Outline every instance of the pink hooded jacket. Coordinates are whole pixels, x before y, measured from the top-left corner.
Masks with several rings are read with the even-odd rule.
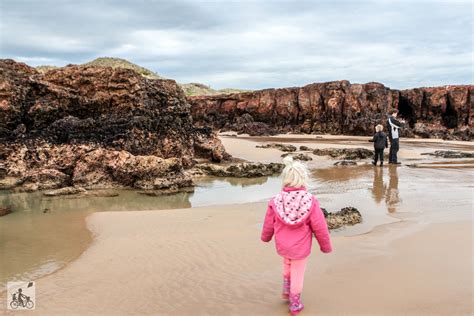
[[[261,236],[261,240],[265,242],[269,242],[275,234],[275,242],[277,253],[282,256],[291,259],[302,259],[307,257],[311,253],[312,239],[312,235],[314,234],[320,246],[321,252],[328,253],[332,251],[331,243],[326,221],[323,213],[316,198],[303,187],[298,188],[290,187],[286,187],[276,196],[270,200],[266,214]]]

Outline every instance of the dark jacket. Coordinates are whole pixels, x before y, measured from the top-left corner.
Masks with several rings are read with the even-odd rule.
[[[380,131],[381,132],[377,132],[373,137],[374,147],[376,149],[383,149],[387,147],[388,147],[388,142],[386,134]]]
[[[399,121],[393,117],[389,115],[386,124],[387,125],[386,127],[388,132],[388,136],[391,141],[393,139],[392,134],[392,127],[389,122],[389,121],[393,124],[399,127],[399,128],[403,127],[403,124]]]

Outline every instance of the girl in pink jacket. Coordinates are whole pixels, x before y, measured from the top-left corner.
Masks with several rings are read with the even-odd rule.
[[[283,181],[283,188],[281,192],[269,201],[261,236],[262,241],[269,242],[274,234],[277,253],[283,257],[283,292],[282,297],[289,300],[289,308],[292,316],[298,314],[304,307],[300,298],[303,286],[304,274],[307,261],[311,251],[312,241],[312,235],[314,234],[320,246],[321,252],[330,253],[332,249],[329,233],[324,215],[319,206],[319,202],[313,195],[306,191],[308,172],[305,166],[301,163],[293,160],[291,156],[287,156],[282,160],[286,165],[282,173]]]

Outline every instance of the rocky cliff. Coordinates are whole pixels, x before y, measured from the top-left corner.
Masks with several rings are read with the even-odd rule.
[[[441,138],[471,140],[471,130],[474,114],[474,85],[449,86],[403,90],[393,90],[379,83],[353,84],[347,81],[330,82],[309,84],[303,87],[261,90],[252,92],[213,96],[193,96],[188,98],[193,116],[197,124],[223,130],[232,130],[253,135],[274,134],[280,132],[322,133],[356,135],[372,135],[376,124],[385,124],[387,109],[398,108],[401,117],[406,119],[407,125],[401,133],[405,136],[434,137]]]
[[[222,145],[209,128],[195,128],[184,93],[174,80],[150,80],[129,69],[105,67],[71,66],[55,69],[42,73],[27,65],[9,60],[0,60],[0,176],[3,188],[20,186],[28,190],[47,189],[73,185],[92,188],[103,187],[126,186],[147,189],[155,189],[191,185],[191,179],[185,175],[184,170],[192,166],[196,157],[208,158],[213,161],[220,161],[228,157]]]

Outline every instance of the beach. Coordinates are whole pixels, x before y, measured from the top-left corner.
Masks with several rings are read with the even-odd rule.
[[[473,310],[473,271],[472,162],[460,159],[460,168],[437,168],[431,164],[438,161],[420,154],[438,149],[473,150],[473,143],[415,140],[407,140],[400,154],[401,161],[429,164],[431,168],[391,167],[380,168],[380,172],[366,162],[340,170],[332,166],[334,161],[324,157],[316,157],[307,165],[313,170],[316,183],[312,189],[323,203],[335,209],[352,204],[361,209],[365,223],[332,232],[333,254],[322,254],[315,241],[307,269],[303,294],[305,309],[301,315],[471,315]],[[287,305],[280,299],[282,259],[276,254],[273,243],[260,242],[260,231],[267,205],[266,200],[219,205],[219,195],[214,205],[158,210],[92,212],[84,220],[93,240],[82,254],[57,271],[36,280],[36,310],[24,312],[0,310],[4,314],[76,315],[288,315]],[[255,149],[256,144],[272,141],[298,145],[308,144],[314,147],[371,147],[364,137],[326,137],[281,135],[274,138],[220,137],[228,152],[238,158],[266,162],[279,161],[282,153],[274,149]],[[6,306],[5,296],[2,292],[0,304]]]

